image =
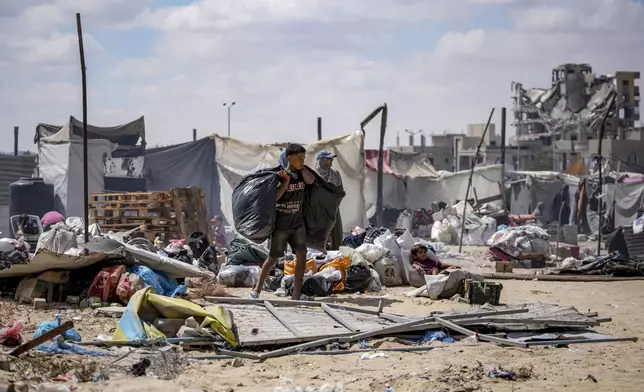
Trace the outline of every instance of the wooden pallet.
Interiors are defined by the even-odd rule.
[[[201,231],[206,233],[212,238],[208,221],[205,198],[205,192],[199,188],[192,187],[188,188],[176,188],[169,191],[106,193],[91,194],[90,218],[93,223],[98,223],[104,231],[127,231],[141,226],[140,232],[153,241],[156,233],[163,233],[166,240],[173,239],[187,238],[192,232]]]

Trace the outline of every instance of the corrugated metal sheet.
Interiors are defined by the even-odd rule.
[[[4,155],[0,154],[0,205],[9,205],[9,185],[22,177],[31,177],[34,173],[36,166],[36,156],[22,156]]]
[[[634,234],[633,231],[632,226],[622,226],[623,230],[624,238],[627,246],[628,252],[630,257],[639,260],[644,260],[644,233]]]

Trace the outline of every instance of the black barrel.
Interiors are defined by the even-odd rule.
[[[34,178],[24,177],[19,180],[9,184],[10,216],[24,214],[36,215],[41,218],[45,213],[55,210],[55,202],[54,185],[45,183],[43,179],[35,177]]]

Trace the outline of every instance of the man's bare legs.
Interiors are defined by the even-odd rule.
[[[264,263],[262,267],[257,285],[252,289],[251,293],[251,297],[255,298],[259,298],[259,294],[261,293],[264,283],[270,273],[277,263],[278,259],[276,258],[269,257]]]
[[[301,296],[301,287],[303,282],[304,274],[306,267],[306,252],[296,252],[296,263],[294,275],[294,283],[292,296],[292,300],[299,300]]]

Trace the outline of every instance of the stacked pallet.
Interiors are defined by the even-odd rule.
[[[97,223],[103,231],[111,231],[115,232],[126,231],[138,228],[152,242],[157,234],[161,235],[165,240],[187,238],[193,231],[209,232],[208,218],[205,199],[205,192],[199,188],[190,187],[188,188],[176,188],[169,191],[99,193],[91,194],[90,205],[90,219],[92,223]]]

